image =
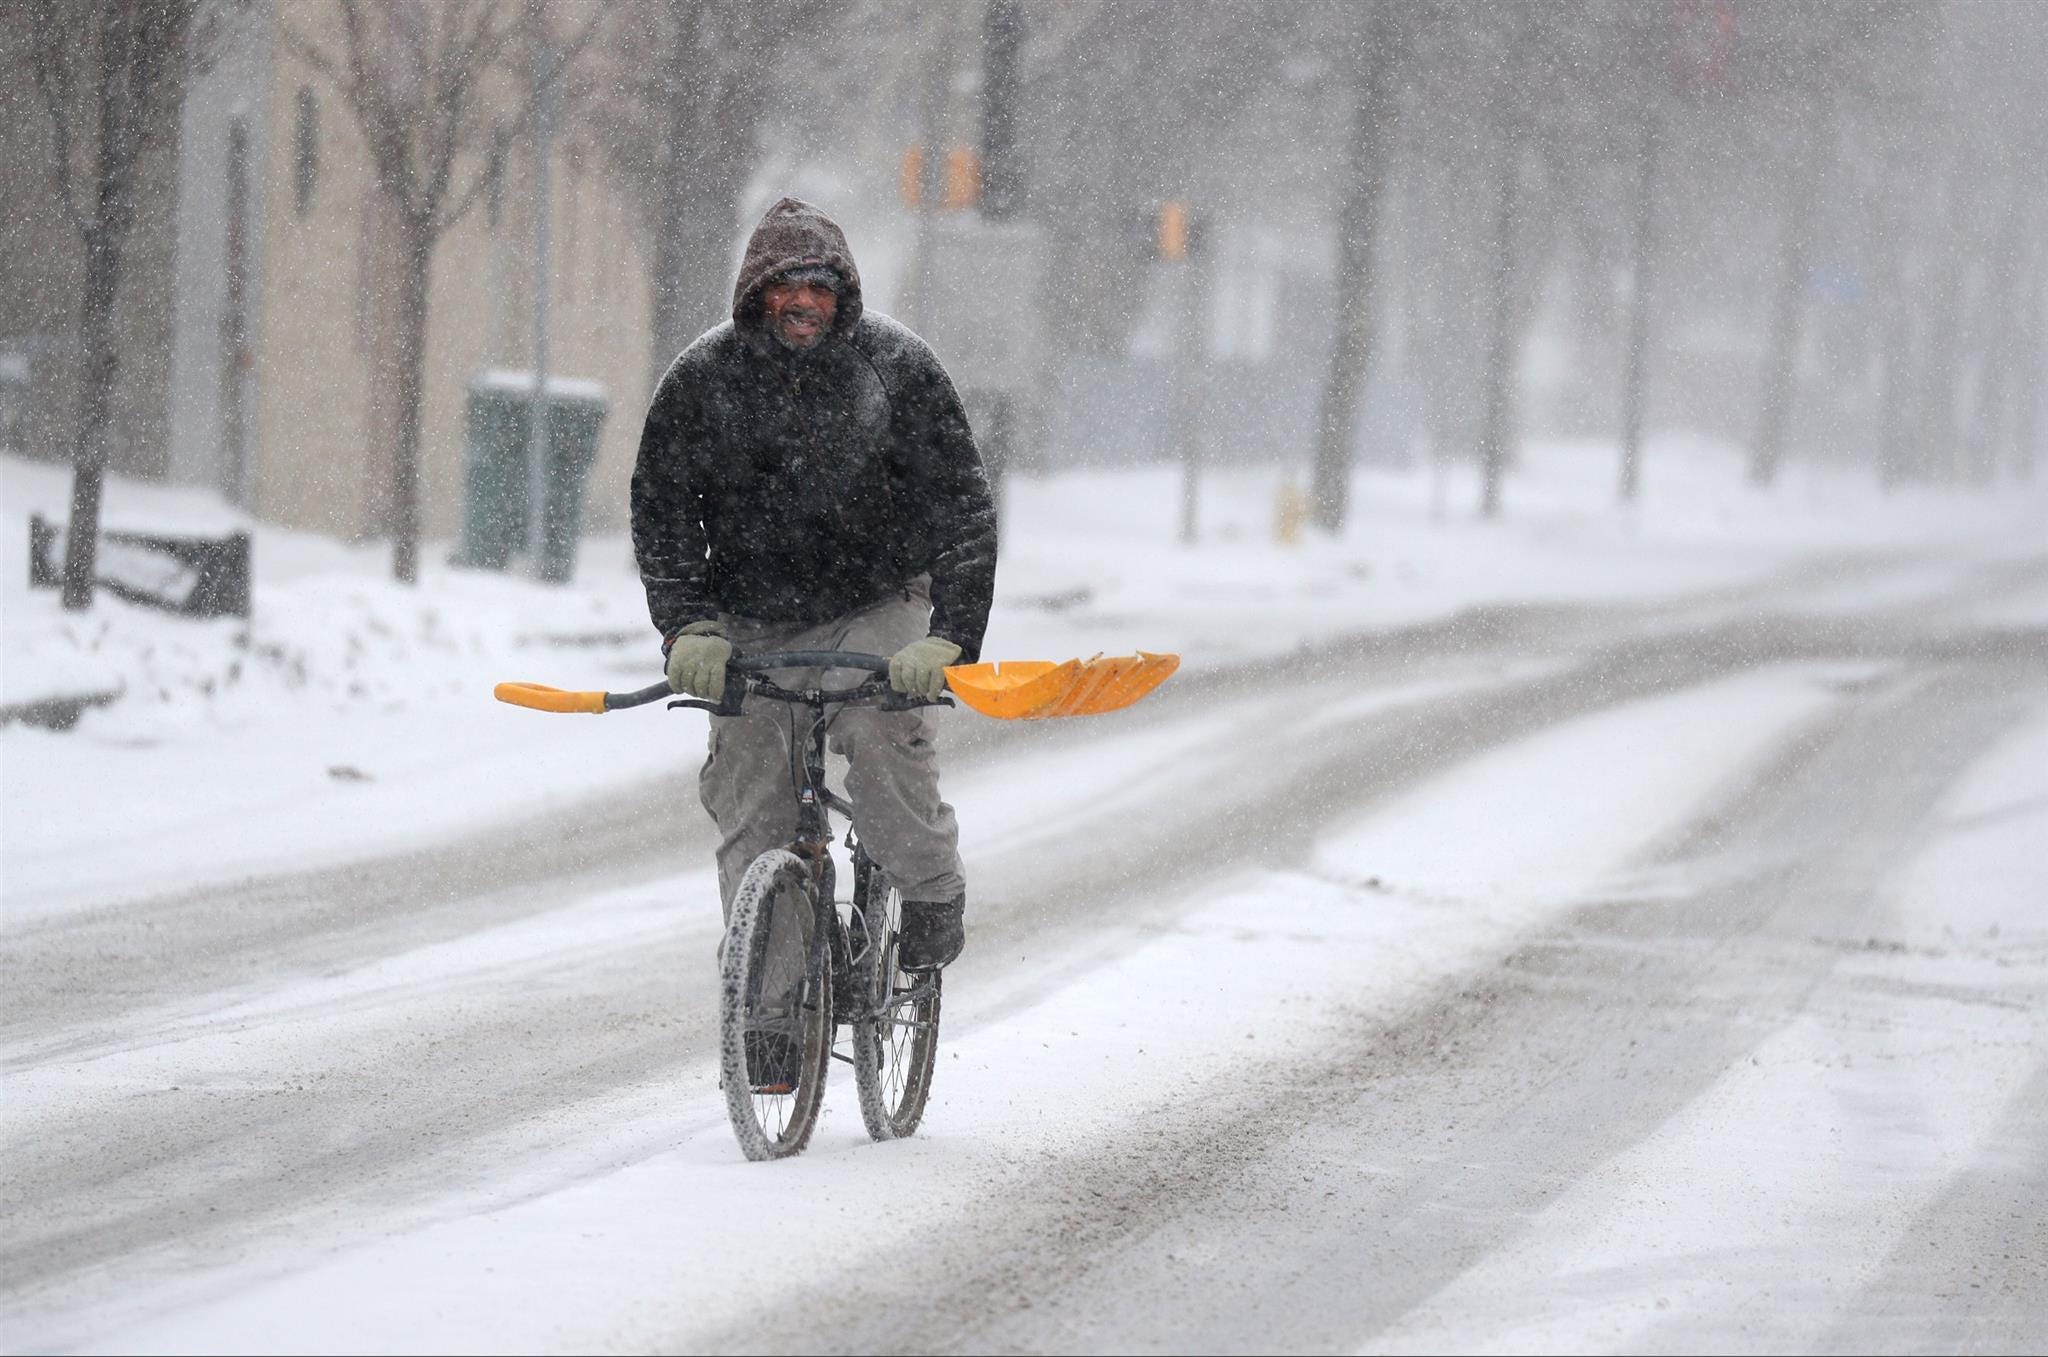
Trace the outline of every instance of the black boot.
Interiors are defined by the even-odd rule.
[[[898,964],[905,972],[926,972],[939,970],[957,958],[964,945],[964,896],[951,901],[920,901],[906,900],[902,902]]]

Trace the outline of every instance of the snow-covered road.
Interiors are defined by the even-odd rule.
[[[959,725],[948,788],[961,809],[975,882],[970,953],[948,976],[947,1038],[926,1131],[907,1144],[866,1143],[847,1080],[803,1159],[764,1167],[739,1160],[711,1080],[709,839],[684,776],[403,856],[210,884],[173,897],[10,920],[4,936],[6,1182],[0,1189],[0,1336],[10,1350],[2036,1350],[2048,1341],[2048,640],[2038,611],[2048,560],[1859,578],[1824,569],[1674,605],[1508,607],[1179,682],[1124,719],[1045,730]]]

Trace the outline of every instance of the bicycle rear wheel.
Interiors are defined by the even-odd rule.
[[[721,1080],[731,1124],[745,1155],[754,1161],[799,1154],[808,1142],[822,1105],[833,1027],[826,963],[826,938],[809,867],[787,850],[770,850],[750,864],[736,893],[721,954],[720,1052]]]
[[[856,863],[856,944],[861,950],[852,965],[864,1010],[850,1016],[853,1028],[853,1060],[862,1116],[870,1135],[879,1141],[910,1136],[917,1129],[925,1110],[934,1069],[940,1016],[940,976],[908,974],[897,966],[901,897],[864,858]]]

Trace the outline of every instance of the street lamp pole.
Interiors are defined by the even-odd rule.
[[[550,165],[553,124],[554,54],[546,32],[544,6],[536,0],[530,9],[533,22],[534,138],[534,232],[532,393],[528,424],[528,463],[529,483],[527,501],[528,571],[536,579],[550,578],[546,546],[546,508],[549,488],[550,430],[546,386],[550,357],[551,233],[551,184]]]

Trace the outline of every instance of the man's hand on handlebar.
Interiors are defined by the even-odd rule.
[[[667,659],[666,674],[671,690],[715,703],[722,702],[726,685],[726,667],[733,654],[733,646],[722,637],[722,625],[715,621],[703,621],[684,627],[671,642]]]
[[[931,634],[900,649],[890,660],[888,674],[890,685],[897,692],[921,698],[928,702],[936,701],[946,689],[945,667],[958,659],[962,652],[960,645]]]

